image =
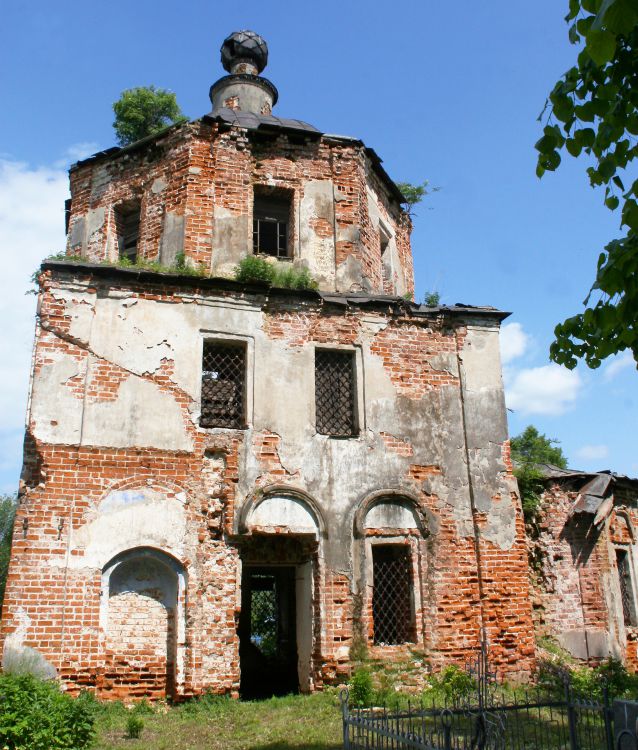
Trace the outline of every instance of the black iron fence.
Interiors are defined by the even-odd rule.
[[[348,690],[342,691],[343,741],[345,750],[471,750],[638,750],[638,703],[627,701],[611,701],[607,689],[603,687],[600,699],[592,701],[574,690],[568,673],[559,673],[559,679],[547,688],[512,692],[496,685],[494,676],[489,669],[487,649],[484,645],[476,660],[467,670],[475,682],[475,688],[468,697],[442,705],[410,705],[392,710],[385,707],[354,707],[349,704]]]
[[[608,701],[598,702],[575,698],[567,686],[562,698],[552,698],[541,693],[527,694],[517,701],[509,701],[495,697],[485,706],[453,703],[443,707],[408,706],[401,710],[392,710],[385,707],[357,708],[348,706],[347,690],[342,696],[344,749],[349,750],[369,750],[380,748],[423,750],[615,750],[613,727],[613,709]],[[627,744],[626,749],[637,747]]]

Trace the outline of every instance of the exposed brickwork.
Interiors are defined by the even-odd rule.
[[[564,638],[571,633],[589,633],[580,657],[585,658],[589,648],[589,661],[594,663],[609,655],[621,656],[631,669],[638,669],[637,652],[638,628],[624,622],[615,549],[627,550],[631,565],[636,565],[634,526],[638,520],[638,492],[627,485],[616,484],[610,497],[614,505],[596,527],[592,513],[573,513],[573,507],[579,497],[579,491],[585,480],[567,478],[562,481],[549,482],[542,498],[538,537],[531,546],[536,628],[541,634]]]
[[[349,293],[350,298],[242,286],[217,279],[188,279],[145,272],[50,264],[42,274],[31,408],[25,443],[24,471],[0,636],[11,648],[36,647],[74,691],[86,686],[109,698],[184,697],[208,691],[238,695],[245,652],[256,647],[244,633],[246,606],[242,599],[242,571],[247,568],[293,568],[294,587],[286,590],[296,618],[300,689],[309,690],[346,679],[356,636],[373,641],[371,545],[389,542],[408,546],[413,617],[409,643],[388,647],[387,656],[399,659],[416,651],[437,668],[449,660],[464,663],[478,646],[481,627],[487,630],[499,669],[525,673],[533,667],[533,645],[520,505],[509,489],[511,466],[507,437],[479,424],[471,448],[467,443],[460,370],[466,339],[472,335],[496,342],[499,315],[491,311],[422,311],[399,297],[414,290],[409,220],[377,162],[359,141],[223,126],[206,117],[122,151],[82,162],[71,173],[72,202],[68,252],[98,262],[118,257],[115,222],[119,206],[140,205],[139,257],[173,264],[178,254],[212,274],[231,273],[233,265],[251,252],[254,189],[290,196],[290,262],[311,269],[323,291]],[[316,346],[356,350],[352,409],[357,412],[358,433],[346,439],[317,433],[314,425],[313,352]],[[222,370],[202,373],[201,353],[208,339],[228,338],[246,349],[246,382],[230,396]],[[202,380],[218,383],[216,409],[241,402],[243,430],[200,427]],[[401,526],[361,529],[361,520],[387,492],[398,497],[396,505],[384,498]],[[265,497],[289,516],[252,526],[247,519]],[[486,490],[492,514],[474,511],[471,488],[479,481]],[[490,360],[483,363],[494,394],[501,397],[502,383]],[[381,259],[382,237],[392,252],[392,279]],[[502,397],[484,401],[496,411]],[[476,471],[484,450],[487,470]],[[493,533],[500,522],[509,532]]]

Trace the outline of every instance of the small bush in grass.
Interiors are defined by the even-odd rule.
[[[144,727],[144,721],[137,713],[133,712],[127,717],[126,726],[126,737],[129,739],[136,739],[140,737]]]
[[[350,684],[350,700],[353,705],[361,707],[371,705],[373,694],[373,689],[372,678],[369,670],[364,667],[359,667],[353,672]]]
[[[60,691],[56,682],[39,680],[31,675],[14,675],[2,674],[0,678],[0,747],[9,750],[53,750],[82,750],[89,747],[93,740],[96,705],[94,698],[89,693],[83,693],[75,699]]]
[[[448,665],[437,675],[432,675],[430,678],[431,689],[439,693],[449,701],[457,701],[471,694],[476,688],[476,681],[466,672],[455,665]]]

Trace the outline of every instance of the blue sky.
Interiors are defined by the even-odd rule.
[[[489,304],[512,312],[503,335],[504,373],[513,435],[530,423],[560,442],[573,467],[591,470],[605,468],[638,476],[635,429],[638,423],[637,372],[629,357],[622,356],[593,372],[581,366],[573,374],[549,364],[547,353],[555,323],[581,309],[601,247],[618,232],[618,218],[602,206],[602,196],[587,185],[584,161],[568,158],[556,174],[536,179],[534,143],[541,133],[536,119],[554,82],[573,60],[576,52],[567,42],[566,0],[434,2],[430,0],[396,3],[324,0],[321,4],[245,0],[241,3],[147,0],[86,3],[5,0],[0,58],[0,93],[4,115],[0,123],[0,246],[5,274],[0,309],[5,322],[0,337],[0,492],[17,487],[33,328],[34,298],[23,296],[40,258],[63,247],[63,201],[66,194],[66,166],[75,159],[114,144],[111,106],[124,88],[152,84],[174,90],[185,113],[193,119],[209,111],[208,88],[223,72],[218,57],[222,39],[233,30],[251,27],[267,39],[271,51],[267,75],[281,92],[275,114],[303,119],[328,132],[356,135],[376,150],[393,178],[417,183],[426,179],[441,189],[418,207],[413,237],[418,299],[428,290],[439,290],[445,303]]]

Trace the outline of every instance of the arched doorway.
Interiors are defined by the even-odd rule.
[[[181,565],[166,553],[148,548],[138,548],[118,555],[104,568],[102,594],[102,622],[105,640],[105,672],[102,692],[114,696],[160,698],[174,695],[176,682],[179,620],[183,604],[183,573]]]
[[[277,486],[266,489],[244,507],[240,527],[244,535],[240,543],[242,566],[242,593],[239,625],[241,682],[240,693],[244,698],[262,698],[313,689],[313,653],[319,625],[318,604],[314,596],[321,540],[326,534],[322,520],[314,500],[299,490]]]

